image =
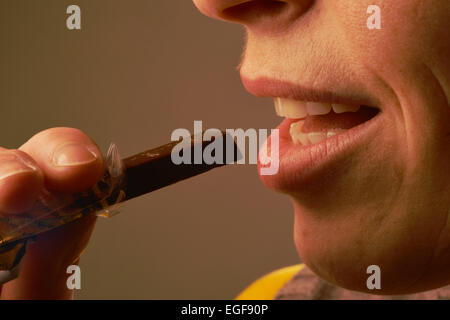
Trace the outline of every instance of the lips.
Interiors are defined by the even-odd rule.
[[[261,179],[266,186],[281,192],[292,194],[298,193],[312,181],[325,182],[328,176],[337,173],[345,169],[348,162],[356,155],[364,151],[365,147],[375,138],[382,121],[382,113],[379,107],[372,104],[375,100],[368,97],[360,97],[336,93],[300,88],[275,81],[271,82],[267,79],[254,81],[243,78],[244,86],[257,96],[275,97],[275,107],[277,114],[286,118],[277,128],[279,132],[279,172],[274,175],[261,175],[262,164],[258,161],[258,167]],[[272,136],[266,140],[267,147],[271,145]]]

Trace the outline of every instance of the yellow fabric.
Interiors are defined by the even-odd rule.
[[[298,272],[302,270],[306,266],[303,264],[295,265],[276,270],[260,278],[254,282],[240,293],[234,300],[272,300],[275,296],[278,291]]]

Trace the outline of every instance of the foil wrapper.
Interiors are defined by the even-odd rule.
[[[111,144],[105,158],[105,173],[97,184],[85,192],[69,195],[51,193],[47,190],[43,190],[31,210],[20,214],[10,215],[0,213],[0,284],[11,279],[7,279],[16,275],[19,264],[26,251],[27,244],[40,234],[88,215],[93,214],[104,217],[109,217],[119,212],[116,204],[122,201],[125,197],[124,189],[125,183],[123,164],[115,144]]]

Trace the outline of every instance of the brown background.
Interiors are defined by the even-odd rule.
[[[193,120],[203,120],[204,128],[273,128],[281,121],[276,117],[270,100],[250,96],[243,88],[236,70],[243,44],[243,30],[238,26],[212,20],[201,15],[189,0],[164,1],[148,0],[138,1],[98,0],[94,1],[32,0],[0,0],[0,146],[15,148],[39,130],[56,126],[71,126],[84,130],[105,150],[111,141],[117,142],[123,157],[168,142],[174,128],[186,128],[193,131]],[[82,288],[76,293],[77,298],[198,299],[231,299],[249,283],[269,271],[298,262],[292,238],[292,207],[287,197],[266,190],[257,177],[255,165],[232,165],[158,191],[123,205],[120,215],[108,220],[99,219],[92,241],[81,260]],[[65,27],[66,9],[69,4],[78,4],[82,11],[82,31],[70,31]]]

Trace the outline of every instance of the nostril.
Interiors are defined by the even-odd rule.
[[[276,16],[283,12],[289,4],[283,1],[269,0],[253,0],[236,5],[223,10],[222,13],[222,18],[233,21],[236,21],[246,23],[251,23],[259,19],[267,17],[271,17]]]

